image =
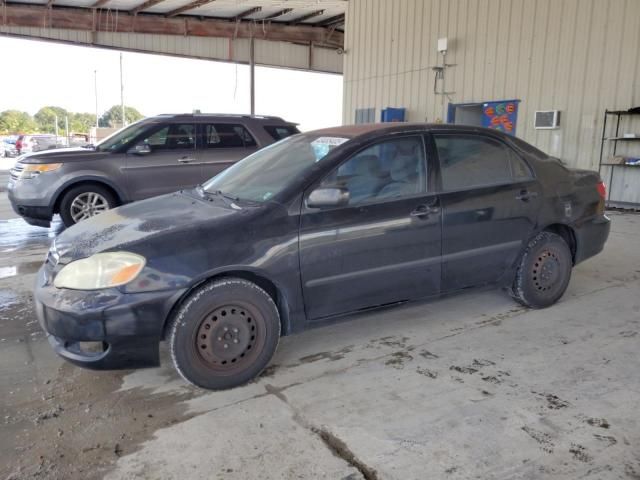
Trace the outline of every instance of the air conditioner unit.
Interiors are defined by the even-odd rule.
[[[560,120],[560,111],[556,110],[549,111],[536,111],[535,114],[534,129],[554,129],[559,128]]]

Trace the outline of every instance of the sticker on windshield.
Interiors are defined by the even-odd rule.
[[[338,146],[348,141],[348,138],[336,137],[319,137],[310,143],[313,150],[317,162],[327,155],[329,151]]]
[[[338,146],[348,141],[348,138],[334,137],[320,137],[310,143],[313,145],[321,145]]]

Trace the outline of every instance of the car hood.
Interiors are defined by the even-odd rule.
[[[20,159],[20,162],[32,164],[61,163],[77,162],[91,160],[96,160],[110,155],[110,152],[99,152],[92,148],[76,147],[78,148],[66,148],[46,150],[27,154]]]
[[[61,233],[55,240],[52,253],[59,257],[59,262],[65,264],[103,251],[124,250],[131,246],[149,242],[155,237],[172,232],[183,232],[186,236],[193,228],[197,228],[206,222],[209,225],[242,214],[245,210],[237,206],[203,200],[190,192],[178,192],[125,205],[109,211],[75,225]]]

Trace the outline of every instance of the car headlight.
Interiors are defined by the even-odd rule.
[[[99,253],[87,258],[75,261],[63,267],[54,280],[54,286],[58,288],[64,288],[80,290],[94,290],[120,286],[132,282],[144,267],[146,262],[145,257],[129,252],[108,252]]]
[[[64,164],[60,163],[50,163],[48,164],[23,164],[24,168],[21,173],[20,177],[23,179],[30,179],[34,178],[43,173],[54,171],[60,168]]]

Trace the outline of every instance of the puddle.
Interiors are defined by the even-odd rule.
[[[22,263],[18,265],[12,266],[0,267],[0,279],[8,278],[20,275],[31,274],[37,272],[43,262],[41,261],[36,261],[32,262]]]
[[[0,310],[8,308],[19,303],[19,299],[17,295],[12,292],[8,290],[0,290]]]
[[[5,253],[9,253],[17,251],[23,251],[28,248],[37,247],[47,249],[54,238],[63,229],[62,225],[57,222],[53,222],[51,228],[45,228],[28,225],[23,219],[18,218],[0,221],[0,252]]]

